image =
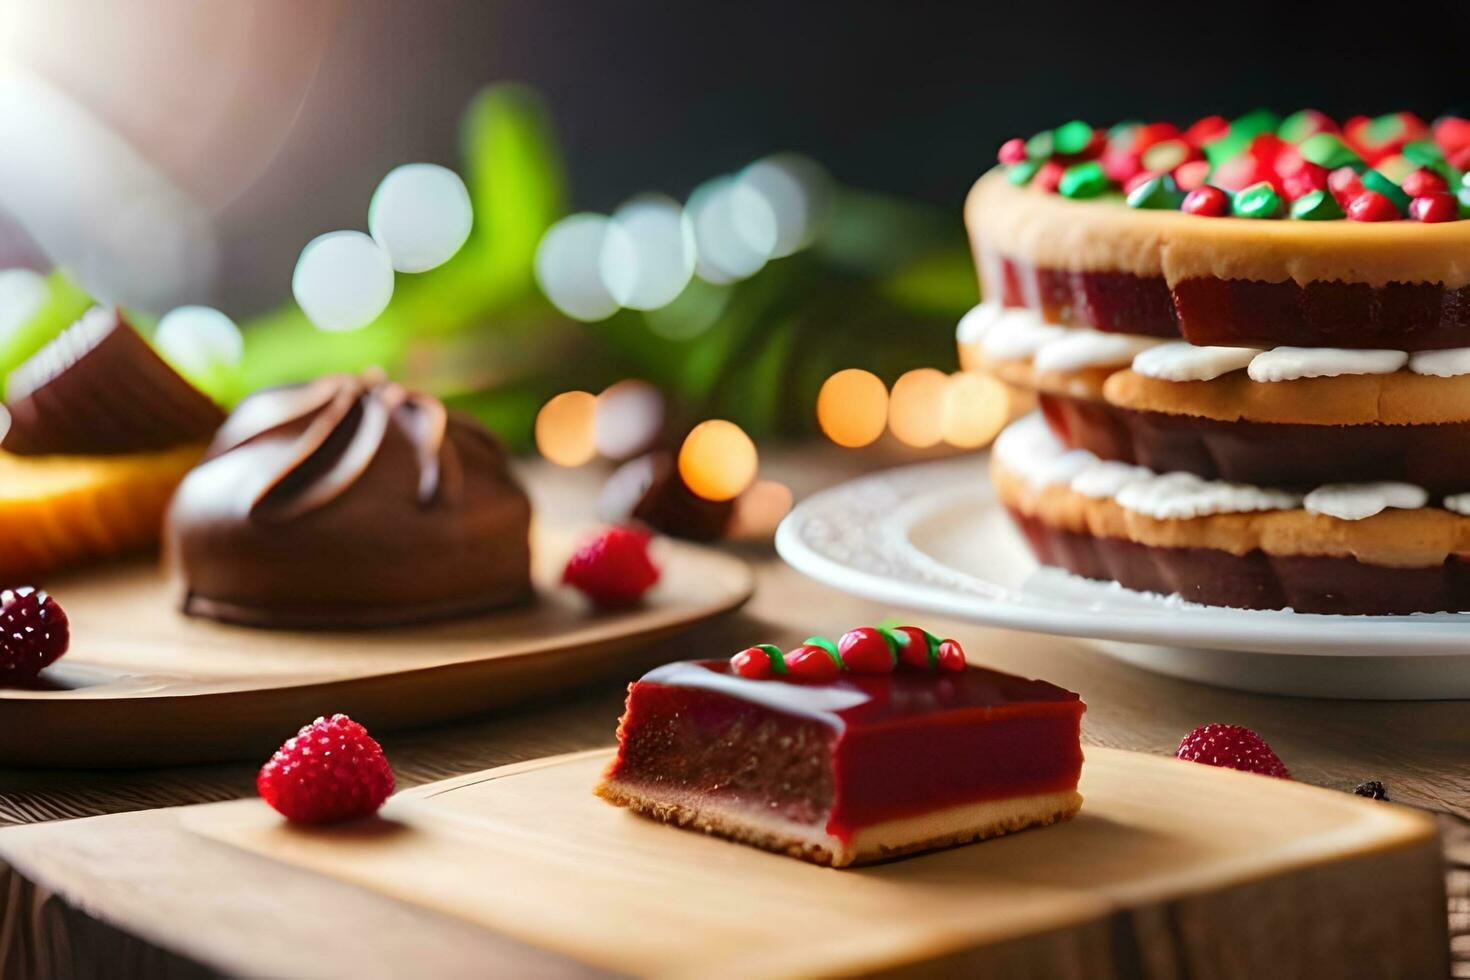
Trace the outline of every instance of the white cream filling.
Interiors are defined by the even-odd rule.
[[[1408,368],[1416,374],[1448,378],[1470,374],[1470,348],[1458,348],[1415,352],[1409,356]]]
[[[1125,366],[1139,353],[1160,343],[1156,338],[1062,326],[1045,322],[1037,312],[1023,307],[1006,308],[994,303],[980,303],[961,318],[956,331],[957,341],[967,345],[978,345],[986,358],[998,361],[1030,359],[1038,371],[1072,371],[1090,367]]]
[[[1156,339],[1123,334],[1114,334],[1091,330],[1068,330],[1066,336],[1046,343],[1034,355],[1033,366],[1036,371],[1074,371],[1089,367],[1123,366],[1129,363],[1139,354],[1159,344]]]
[[[1304,495],[1282,490],[1201,478],[1185,472],[1157,473],[1145,467],[1100,459],[1085,450],[1068,448],[1056,438],[1039,413],[1032,413],[1006,427],[992,449],[997,460],[1034,489],[1060,484],[1090,499],[1113,499],[1120,507],[1156,519],[1187,519],[1217,514],[1297,509],[1345,520],[1361,520],[1390,508],[1412,510],[1429,506],[1429,495],[1423,488],[1406,483],[1386,482],[1324,485]],[[1444,498],[1444,508],[1470,517],[1470,492]]]
[[[1353,375],[1391,374],[1404,367],[1408,360],[1408,354],[1402,351],[1382,350],[1358,350],[1327,348],[1307,348],[1283,346],[1260,353],[1251,360],[1246,372],[1252,380],[1262,382],[1285,381],[1309,378]]]
[[[1207,381],[1235,371],[1245,369],[1260,352],[1258,349],[1214,346],[1195,346],[1183,341],[1175,341],[1161,344],[1138,354],[1132,361],[1132,370],[1141,375],[1167,381]]]

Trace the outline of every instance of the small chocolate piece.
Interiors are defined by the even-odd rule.
[[[618,468],[604,486],[598,505],[601,519],[614,523],[640,522],[657,531],[676,537],[700,541],[716,540],[724,536],[734,512],[734,501],[713,501],[698,496],[684,482],[680,476],[672,453],[660,450],[637,458]]]
[[[358,628],[470,615],[530,598],[529,501],[510,471],[506,454],[492,435],[471,417],[447,411],[439,401],[371,375],[330,375],[310,383],[260,391],[245,399],[220,429],[203,463],[184,479],[170,507],[166,529],[168,553],[185,589],[184,612],[253,626],[291,628]]]
[[[1,445],[5,451],[22,455],[62,454],[111,455],[159,450],[207,440],[224,419],[223,411],[164,362],[117,310],[95,307],[11,373],[7,385],[7,406],[12,421]]]
[[[1354,794],[1360,796],[1382,801],[1389,801],[1383,782],[1376,780],[1370,780],[1358,784],[1354,790]]]

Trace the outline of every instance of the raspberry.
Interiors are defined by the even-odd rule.
[[[1354,790],[1355,795],[1382,801],[1389,801],[1383,782],[1376,780],[1370,780],[1357,785]]]
[[[623,527],[610,527],[578,548],[568,561],[563,574],[563,582],[580,590],[597,605],[606,608],[625,607],[635,603],[659,580],[659,571],[648,556],[649,535],[639,530]]]
[[[70,645],[68,620],[63,610],[48,593],[29,587],[0,590],[0,686],[31,682],[44,669],[64,654]]]
[[[1287,779],[1291,778],[1287,768],[1259,735],[1241,726],[1210,724],[1193,729],[1181,742],[1176,752],[1179,759]]]
[[[394,789],[394,774],[380,746],[361,725],[340,713],[327,718],[319,717],[285,742],[261,769],[257,777],[257,789],[263,800],[292,822],[321,824],[363,817],[376,812]]]

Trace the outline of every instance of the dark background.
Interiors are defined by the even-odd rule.
[[[457,117],[473,93],[488,81],[523,80],[544,94],[565,151],[575,208],[608,211],[636,191],[659,190],[681,197],[702,180],[780,148],[807,152],[849,184],[916,197],[953,211],[1003,139],[1079,117],[1104,125],[1127,117],[1182,121],[1217,112],[1229,116],[1263,105],[1285,112],[1310,105],[1339,117],[1409,108],[1429,117],[1470,104],[1470,3],[1435,0],[1358,6],[1345,3],[1092,4],[1017,1],[1002,3],[656,0],[347,0],[290,135],[270,168],[224,211],[231,282],[221,283],[221,300],[239,312],[281,299],[299,246],[321,230],[357,226],[372,187],[390,166],[416,158],[454,164]]]

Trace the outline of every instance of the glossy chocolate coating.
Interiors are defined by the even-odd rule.
[[[1397,481],[1416,484],[1437,495],[1470,491],[1470,422],[1412,425],[1316,425],[1222,420],[1122,408],[1100,401],[1046,393],[1039,396],[1040,407],[1051,429],[1068,447],[1086,449],[1101,458],[1142,465],[1160,473],[1182,471],[1210,479],[1306,491],[1327,483]]]
[[[185,613],[266,627],[364,627],[468,615],[530,598],[529,500],[510,472],[502,446],[476,420],[446,410],[439,401],[374,376],[331,375],[307,384],[264,390],[244,399],[221,428],[204,461],[184,479],[170,507],[166,529],[168,555],[183,584]]]
[[[10,374],[6,404],[12,421],[0,448],[19,455],[63,454],[106,455],[152,451],[207,441],[224,419],[223,411],[164,362],[115,309],[95,308]]]
[[[986,294],[1009,306],[1025,306],[1041,311],[1048,321],[1161,338],[1182,338],[1195,345],[1378,348],[1412,351],[1470,346],[1470,287],[1447,289],[1438,283],[1388,283],[1384,285],[1316,281],[1306,284],[1211,278],[1187,279],[1170,288],[1162,277],[1143,277],[1124,272],[1063,270],[1037,267],[1001,256],[986,256],[979,265],[992,271],[985,283]]]
[[[1259,550],[1238,556],[1218,549],[1153,547],[1118,538],[1103,538],[1060,529],[1011,509],[1011,514],[1039,561],[1087,578],[1117,582],[1134,590],[1179,595],[1195,603],[1246,609],[1292,609],[1297,612],[1348,615],[1399,615],[1423,612],[1457,612],[1470,610],[1470,564],[1452,556],[1440,565],[1426,568],[1401,568],[1366,564],[1349,557],[1271,555]]]
[[[713,501],[700,497],[688,488],[680,476],[672,452],[654,451],[624,464],[616,470],[605,485],[599,501],[599,514],[603,520],[615,523],[639,522],[663,534],[699,541],[717,540],[725,535],[734,511],[734,501]]]

